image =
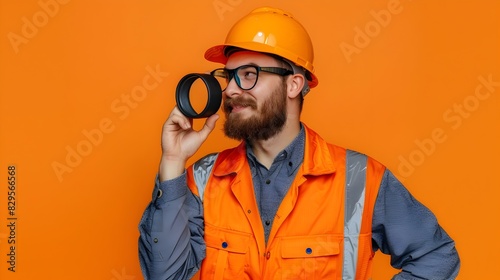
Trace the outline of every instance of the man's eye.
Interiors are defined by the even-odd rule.
[[[245,71],[244,73],[244,77],[247,79],[255,79],[256,75],[256,72],[254,71]]]

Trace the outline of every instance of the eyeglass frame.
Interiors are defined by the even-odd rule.
[[[251,64],[245,64],[247,65],[242,65],[233,69],[221,68],[214,69],[209,73],[214,77],[226,78],[224,77],[215,75],[216,71],[221,71],[219,70],[225,71],[228,75],[227,80],[227,84],[229,84],[233,78],[234,78],[237,85],[240,89],[245,90],[250,90],[254,88],[258,81],[261,72],[269,73],[278,75],[283,77],[285,76],[294,74],[294,71],[292,70],[280,67],[263,67]],[[241,82],[239,76],[234,74],[240,69],[245,67],[253,67],[256,71],[256,77],[255,82],[252,87],[246,89],[241,86]],[[226,91],[227,86],[221,90]]]

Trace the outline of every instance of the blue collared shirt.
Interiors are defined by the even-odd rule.
[[[247,156],[250,165],[256,200],[258,205],[264,229],[266,244],[269,237],[275,215],[284,197],[292,183],[299,168],[303,161],[305,140],[305,131],[302,125],[299,135],[282,151],[277,155],[269,169],[268,169],[257,160],[248,142],[247,145]]]
[[[388,169],[386,169],[375,204],[372,225],[372,245],[374,251],[380,250],[386,254],[391,254],[391,266],[404,269],[391,279],[396,280],[410,280],[428,279],[451,280],[456,278],[460,267],[460,261],[454,242],[446,232],[442,229],[433,213],[410,194],[407,190]],[[186,171],[180,177],[160,183],[157,177],[152,201],[146,209],[140,223],[139,255],[142,270],[146,279],[189,279],[196,273],[205,255],[205,244],[203,238],[203,204],[200,197],[196,196],[186,187]],[[272,224],[273,218],[285,194],[288,190],[303,160],[305,135],[302,127],[301,131],[294,141],[275,158],[269,170],[257,161],[250,148],[246,151],[252,173],[256,198],[264,227],[267,241]]]

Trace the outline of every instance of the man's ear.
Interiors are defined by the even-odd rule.
[[[300,94],[302,94],[302,90],[304,86],[305,81],[305,77],[303,75],[299,74],[294,74],[290,76],[289,77],[287,81],[287,94],[289,98],[294,98],[298,96]]]

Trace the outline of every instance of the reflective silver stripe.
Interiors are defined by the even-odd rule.
[[[218,153],[214,153],[206,156],[197,161],[193,166],[193,176],[198,189],[199,197],[203,202],[203,195],[212,169],[215,163]]]
[[[342,279],[347,280],[354,279],[356,274],[357,260],[358,258],[359,236],[361,228],[362,216],[364,205],[366,177],[367,157],[364,155],[347,149],[346,160],[345,196],[345,204],[344,209],[345,213],[344,222],[344,239],[343,270]]]

